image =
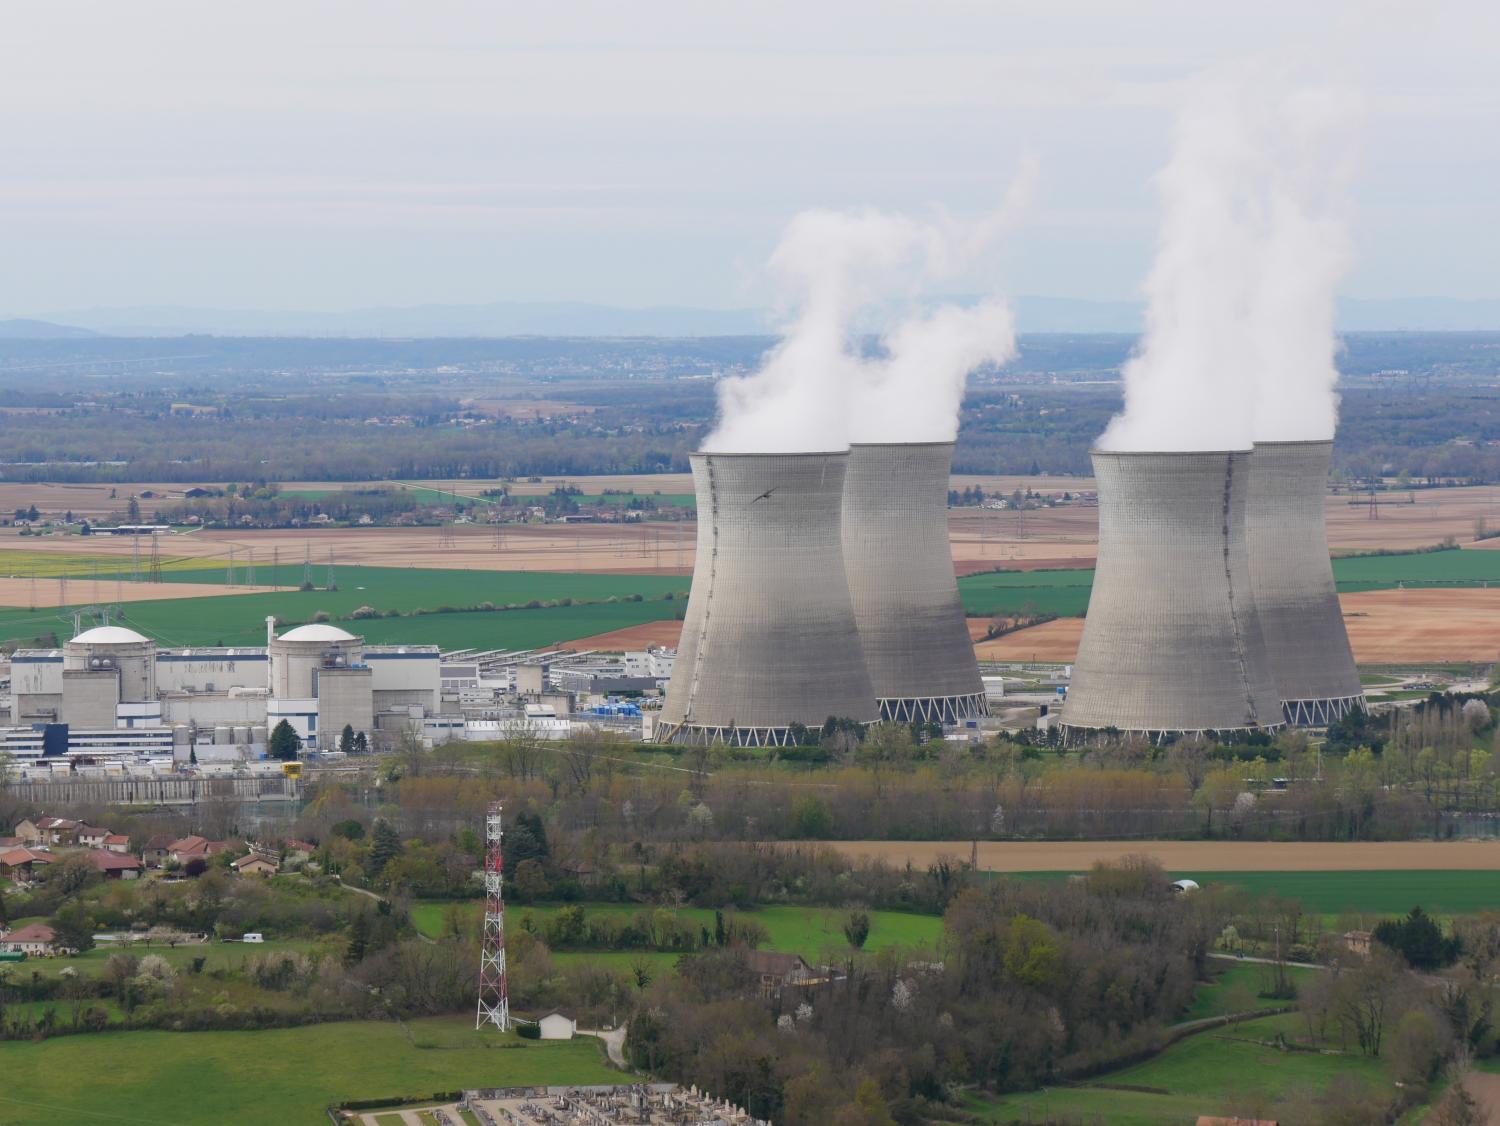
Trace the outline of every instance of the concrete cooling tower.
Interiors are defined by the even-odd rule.
[[[1098,562],[1084,630],[1061,722],[1074,737],[1105,727],[1157,737],[1170,733],[1223,732],[1281,725],[1281,711],[1251,590],[1244,514],[1249,488],[1251,452],[1093,452],[1092,458],[1099,489],[1100,520]]]
[[[1286,723],[1325,727],[1362,702],[1362,689],[1347,636],[1329,560],[1324,503],[1332,441],[1257,442],[1251,458],[1246,520],[1251,586]]]
[[[843,552],[852,603],[867,665],[883,720],[952,723],[987,714],[984,691],[955,581],[946,517],[953,442],[855,445],[851,448],[843,505]]]
[[[842,500],[848,453],[739,454],[698,453],[691,457],[698,508],[697,558],[683,631],[656,738],[661,742],[698,743],[720,740],[735,745],[786,745],[792,724],[819,728],[831,715],[867,723],[878,720],[879,711],[863,657],[846,579],[841,538]]]

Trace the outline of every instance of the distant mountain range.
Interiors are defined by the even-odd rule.
[[[9,319],[0,321],[0,339],[72,339],[93,337],[100,334],[88,329],[65,324],[58,324],[36,319]]]
[[[501,302],[475,305],[434,305],[355,309],[342,312],[294,312],[154,306],[80,309],[44,314],[41,319],[0,320],[0,338],[65,339],[97,335],[143,337],[201,334],[224,336],[297,336],[379,338],[551,336],[594,337],[652,336],[683,337],[758,335],[771,331],[771,321],[765,310],[674,307],[628,308],[576,302]],[[1401,299],[1345,299],[1339,303],[1338,326],[1341,331],[1500,331],[1500,300],[1465,300],[1445,298],[1405,298]],[[1022,333],[1138,333],[1143,326],[1143,303],[1135,301],[1106,301],[1024,296],[1015,299],[1018,328]]]

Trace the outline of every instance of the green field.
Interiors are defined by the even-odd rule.
[[[1354,1075],[1379,1085],[1387,1094],[1394,1094],[1392,1082],[1380,1061],[1353,1054],[1328,1055],[1310,1052],[1288,1052],[1244,1040],[1268,1040],[1282,1032],[1290,1038],[1302,1030],[1301,1017],[1289,1014],[1252,1020],[1222,1031],[1208,1031],[1186,1038],[1147,1062],[1094,1078],[1081,1086],[1057,1087],[987,1100],[974,1099],[969,1106],[985,1122],[1070,1121],[1107,1122],[1112,1126],[1168,1126],[1194,1123],[1200,1115],[1266,1117],[1267,1103],[1305,1091],[1320,1091],[1338,1075]]]
[[[1500,908],[1500,872],[1464,870],[1440,871],[1414,871],[1172,872],[1173,878],[1191,878],[1204,887],[1233,883],[1259,896],[1272,895],[1299,900],[1309,913],[1333,917],[1345,912],[1389,916],[1403,915],[1418,904],[1431,914],[1450,916]],[[1064,879],[1071,873],[1015,873],[1018,878]]]
[[[739,913],[739,917],[756,922],[766,929],[769,939],[766,949],[799,953],[812,961],[828,949],[847,950],[842,927],[849,914],[847,910],[808,907],[772,906]],[[888,911],[870,911],[871,929],[864,949],[875,950],[896,946],[934,945],[942,935],[942,921],[940,917]],[[429,901],[412,906],[412,920],[421,933],[435,937],[441,933],[445,903]],[[559,906],[523,906],[512,903],[507,910],[508,925],[515,928],[528,913],[534,917],[540,929]],[[582,904],[588,914],[619,914],[627,917],[650,907],[632,904]],[[715,913],[710,909],[680,908],[674,914],[712,931]],[[629,952],[622,954],[554,954],[554,958],[613,958],[627,968],[635,955]],[[466,912],[476,920],[483,906],[477,902],[465,904]]]
[[[680,577],[529,572],[496,572],[353,566],[335,568],[336,590],[286,591],[126,604],[123,622],[169,645],[262,645],[265,616],[272,615],[285,622],[310,621],[320,610],[339,620],[366,605],[381,611],[476,606],[486,602],[499,606],[571,599],[585,604],[494,612],[476,611],[343,621],[344,626],[374,642],[434,643],[448,648],[469,647],[530,648],[675,616],[683,607],[689,580]],[[27,638],[52,629],[64,630],[67,610],[0,609],[0,638]],[[301,583],[304,569],[300,563],[256,567],[256,583],[293,587]],[[223,569],[208,569],[164,571],[164,582],[224,582]],[[76,587],[80,596],[92,596],[94,583],[85,578]],[[113,583],[108,578],[99,583],[101,599],[109,600]],[[327,566],[313,566],[313,581],[324,584]]]
[[[61,1123],[136,1123],[157,1126],[260,1126],[265,1123],[326,1124],[325,1106],[347,1100],[428,1095],[470,1086],[620,1082],[625,1077],[607,1067],[597,1039],[541,1043],[494,1032],[475,1033],[472,1014],[408,1022],[351,1022],[252,1032],[119,1032],[63,1037],[41,1042],[0,1042],[0,1121],[9,1126]]]
[[[1184,1022],[1258,1009],[1278,1007],[1288,1002],[1259,996],[1272,967],[1260,964],[1231,962],[1213,958],[1209,964],[1214,975],[1212,983],[1199,988],[1190,1009],[1181,1017]],[[1320,971],[1294,966],[1285,971],[1298,985]]]
[[[1500,585],[1500,551],[1454,549],[1434,552],[1333,559],[1334,576],[1340,592],[1386,589],[1398,586]],[[965,609],[970,616],[986,617],[1024,611],[1077,617],[1086,611],[1093,577],[1092,568],[1025,572],[1007,571],[966,576],[958,581]]]

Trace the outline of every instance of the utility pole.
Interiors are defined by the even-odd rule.
[[[490,1023],[503,1032],[510,1029],[504,930],[502,831],[502,802],[491,802],[488,807],[486,818],[486,853],[483,867],[486,894],[485,911],[482,932],[476,1020],[476,1031]]]

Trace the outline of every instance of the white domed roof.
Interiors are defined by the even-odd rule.
[[[70,644],[138,644],[147,642],[149,639],[133,630],[119,626],[99,626],[85,631],[71,639]]]
[[[313,623],[296,627],[281,635],[278,640],[290,641],[327,642],[355,640],[355,636],[338,627],[324,623]]]

